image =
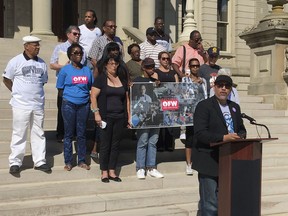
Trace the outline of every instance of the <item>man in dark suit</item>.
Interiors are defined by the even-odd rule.
[[[218,154],[219,150],[218,147],[210,147],[210,143],[214,143],[224,141],[228,141],[243,138],[246,136],[246,130],[241,117],[241,111],[239,105],[227,99],[231,91],[233,81],[229,76],[221,75],[216,78],[214,87],[215,95],[212,97],[202,101],[197,106],[194,115],[194,133],[195,135],[193,144],[192,159],[193,163],[192,168],[198,171],[199,188],[201,211],[202,216],[217,216],[218,204],[217,196],[218,192]]]

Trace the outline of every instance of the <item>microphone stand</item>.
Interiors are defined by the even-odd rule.
[[[271,138],[271,135],[269,130],[267,126],[266,125],[257,123],[253,121],[249,121],[251,122],[249,123],[257,126],[261,126],[265,128],[266,129],[268,134],[268,138]]]

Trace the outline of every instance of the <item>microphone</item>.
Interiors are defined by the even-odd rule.
[[[244,118],[245,118],[251,122],[249,123],[255,122],[257,121],[253,118],[249,116],[244,113],[241,113],[241,117]]]
[[[255,119],[251,117],[246,115],[245,113],[241,113],[241,117],[244,118],[245,118],[251,122],[249,123],[254,125],[258,126],[256,125],[264,127],[267,131],[268,135],[268,138],[271,138],[271,135],[269,130],[267,126],[263,124],[259,124],[255,122],[257,121]]]

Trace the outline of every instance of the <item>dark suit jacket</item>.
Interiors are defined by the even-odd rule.
[[[227,126],[218,102],[215,96],[211,97],[198,103],[194,115],[194,135],[192,157],[193,165],[193,169],[197,170],[199,173],[211,176],[218,176],[218,162],[219,154],[218,156],[219,148],[217,147],[210,147],[210,143],[220,142],[223,141],[223,136],[228,134]],[[246,134],[246,130],[241,117],[241,111],[239,105],[233,102],[228,100],[227,103],[229,107],[234,126],[235,133],[242,134]]]

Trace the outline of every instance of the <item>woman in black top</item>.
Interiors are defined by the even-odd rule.
[[[164,82],[179,82],[178,76],[175,70],[172,69],[171,65],[171,61],[170,54],[167,52],[163,51],[158,54],[158,57],[160,64],[159,68],[154,71],[158,74],[158,78],[161,83]],[[166,150],[169,151],[173,151],[175,146],[175,138],[173,137],[173,133],[175,129],[171,128],[162,128],[159,134],[159,138],[157,144],[157,149],[158,151],[162,151]]]
[[[121,182],[121,179],[117,176],[115,172],[119,150],[119,144],[122,137],[124,127],[128,127],[128,121],[130,114],[130,109],[128,93],[128,80],[119,75],[119,68],[120,60],[119,56],[107,56],[103,61],[104,66],[103,70],[99,70],[99,74],[96,78],[91,91],[91,110],[94,112],[96,124],[101,128],[100,133],[100,168],[102,172],[101,178],[102,182],[108,183],[109,179],[114,181]]]

